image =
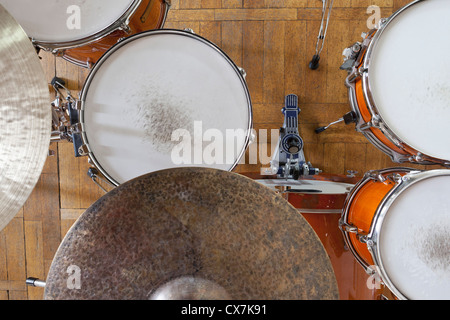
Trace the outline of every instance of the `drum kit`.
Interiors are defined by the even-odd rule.
[[[399,10],[344,51],[345,59],[341,69],[349,71],[346,82],[351,110],[339,120],[315,131],[319,133],[340,122],[355,124],[355,129],[395,162],[442,166],[442,169],[418,170],[405,167],[383,168],[367,172],[363,178],[325,174],[304,159],[303,143],[298,131],[298,96],[288,94],[283,111],[285,118],[276,155],[269,176],[255,173],[239,174],[233,172],[252,141],[252,104],[243,69],[237,66],[218,46],[189,30],[162,29],[171,1],[161,0],[68,1],[0,0],[0,64],[3,80],[0,90],[1,112],[1,157],[0,231],[5,227],[25,202],[39,179],[48,151],[50,141],[68,140],[73,143],[76,157],[87,157],[92,166],[91,177],[104,179],[112,188],[82,214],[65,236],[53,260],[46,281],[30,278],[27,284],[45,287],[44,299],[290,299],[337,299],[346,297],[344,278],[350,272],[338,264],[355,263],[366,276],[377,277],[394,299],[450,299],[450,202],[447,195],[450,188],[450,152],[448,147],[449,87],[450,62],[445,54],[446,44],[438,30],[448,31],[450,6],[446,0],[417,0]],[[90,71],[78,99],[72,97],[61,79],[55,77],[52,83],[57,99],[50,104],[49,90],[37,53],[43,49]],[[205,145],[195,139],[206,130],[219,135],[234,131],[232,157],[224,151],[221,161],[210,162],[203,158]],[[68,27],[67,13],[74,13],[73,24],[77,23],[77,9],[82,11],[83,28],[64,34]],[[52,21],[34,19],[36,13],[52,17]],[[336,238],[343,245],[329,244],[330,237]],[[178,142],[171,139],[180,127]]]

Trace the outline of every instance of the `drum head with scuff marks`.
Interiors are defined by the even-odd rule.
[[[84,102],[84,127],[87,142],[98,167],[108,176],[119,184],[146,173],[178,166],[196,166],[230,170],[235,166],[247,147],[251,124],[251,104],[248,89],[237,67],[216,47],[207,41],[188,32],[175,30],[156,30],[130,37],[122,41],[98,62],[89,77],[82,94]]]
[[[380,248],[379,253],[382,266],[395,287],[407,298],[416,300],[431,299],[450,299],[450,200],[449,196],[450,184],[450,172],[446,172],[440,176],[436,176],[421,180],[411,185],[400,194],[389,208],[382,223],[378,242]]]

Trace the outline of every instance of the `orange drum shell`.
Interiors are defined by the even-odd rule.
[[[74,48],[63,50],[62,57],[68,61],[86,67],[90,67],[94,65],[108,49],[121,40],[121,39],[140,32],[161,28],[164,23],[168,6],[167,2],[164,0],[143,0],[142,2],[131,17],[128,25],[130,29],[129,34],[122,30],[116,30],[104,37],[96,41],[90,43],[86,45]]]
[[[393,188],[398,184],[387,176],[398,175],[402,176],[413,170],[406,168],[393,168],[391,169],[386,169],[382,175],[384,177],[384,181],[367,177],[359,183],[359,187],[355,187],[348,197],[349,201],[344,209],[344,216],[346,216],[346,224],[357,228],[357,234],[352,232],[347,233],[350,243],[357,254],[369,266],[375,264],[366,243],[361,242],[359,239],[360,236],[369,234],[373,226],[373,220],[379,208],[383,201]]]

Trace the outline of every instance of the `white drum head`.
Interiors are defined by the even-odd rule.
[[[450,172],[446,175],[428,178],[411,185],[398,196],[388,210],[382,224],[379,239],[379,252],[383,268],[395,287],[407,298],[416,300],[433,299],[450,299],[450,200],[449,196],[450,186]]]
[[[130,7],[135,0],[30,0],[0,0],[0,2],[15,18],[25,31],[29,37],[33,38],[38,42],[63,43],[83,39],[103,31],[109,26],[117,21]],[[78,13],[80,19],[76,20]]]
[[[156,30],[128,38],[117,45],[98,63],[89,76],[81,97],[84,102],[83,122],[87,141],[93,156],[102,170],[119,184],[146,173],[178,166],[202,166],[231,171],[247,148],[251,125],[251,107],[249,94],[244,80],[237,67],[219,49],[203,39],[188,32],[169,30]]]
[[[374,42],[374,47],[369,59],[369,85],[375,105],[384,121],[393,132],[405,143],[422,153],[439,159],[450,160],[450,149],[448,141],[450,134],[450,127],[448,123],[450,116],[450,44],[444,36],[450,32],[450,0],[429,0],[419,2],[405,9],[388,24],[378,41]]]

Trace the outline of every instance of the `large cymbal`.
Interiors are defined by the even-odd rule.
[[[26,201],[38,180],[47,156],[50,141],[51,121],[51,109],[49,92],[44,73],[35,50],[27,36],[20,26],[6,10],[0,4],[0,71],[2,80],[0,86],[0,179],[0,231],[4,228],[17,213]]]
[[[287,202],[268,188],[244,176],[225,171],[205,168],[176,168],[148,174],[124,183],[101,198],[83,213],[69,231],[58,249],[49,271],[44,294],[45,299],[175,299],[271,299],[339,299],[336,279],[329,259],[318,237],[303,217]],[[78,283],[79,289],[72,287]]]

